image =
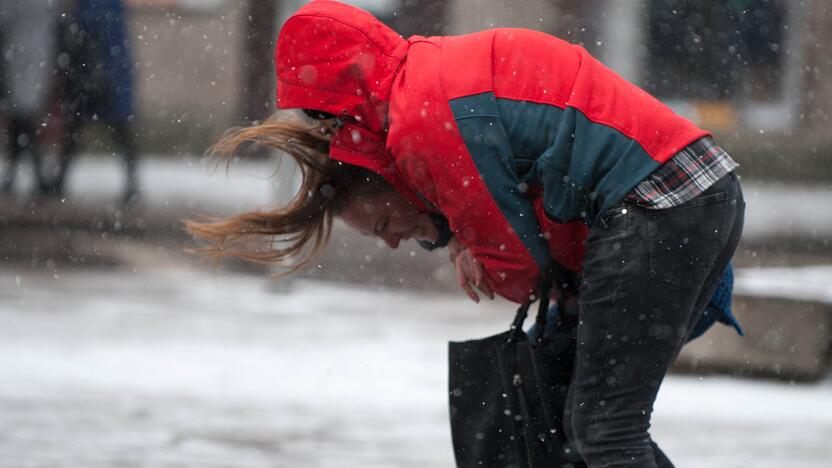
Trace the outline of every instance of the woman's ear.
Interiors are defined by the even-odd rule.
[[[321,122],[321,132],[330,137],[333,137],[338,130],[343,126],[343,122],[340,118],[335,117],[325,120]]]

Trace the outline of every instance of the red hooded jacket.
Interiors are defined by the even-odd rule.
[[[524,302],[535,289],[540,273],[550,258],[579,273],[588,226],[665,161],[687,145],[707,134],[643,91],[619,77],[579,47],[540,32],[518,29],[496,29],[459,37],[410,37],[407,41],[364,10],[329,0],[314,0],[299,10],[283,25],[276,47],[277,101],[279,108],[308,108],[346,117],[347,123],[334,137],[329,155],[334,159],[367,168],[383,176],[401,193],[422,208],[442,212],[459,241],[480,261],[498,293],[517,302]]]

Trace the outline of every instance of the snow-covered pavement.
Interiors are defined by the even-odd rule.
[[[180,210],[184,207],[191,209],[225,212],[256,208],[288,198],[295,186],[291,166],[288,162],[279,172],[275,161],[237,161],[227,173],[224,165],[218,168],[197,156],[183,155],[147,156],[139,162],[139,176],[144,192],[144,203],[150,207],[161,210]],[[746,222],[744,233],[746,239],[777,236],[818,237],[832,237],[832,184],[801,185],[743,180],[743,187],[747,205]],[[120,159],[103,155],[86,155],[78,158],[69,174],[67,184],[68,198],[70,202],[99,204],[118,200],[124,183],[124,170]],[[19,178],[24,182],[32,178],[24,167]]]
[[[298,280],[276,286],[259,277],[227,274],[217,275],[179,268],[46,273],[0,270],[0,467],[451,467],[453,463],[447,419],[446,384],[446,341],[489,335],[502,330],[512,318],[513,307],[507,303],[473,305],[460,295],[420,294]],[[666,381],[656,408],[654,436],[680,467],[827,467],[832,455],[832,381],[811,385],[674,375]]]

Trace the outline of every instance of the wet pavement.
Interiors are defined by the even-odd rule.
[[[503,302],[474,305],[459,295],[430,294],[302,280],[274,284],[260,276],[209,272],[182,264],[121,269],[31,270],[19,267],[0,270],[0,467],[452,467],[446,398],[446,341],[486,336],[501,331],[511,319],[513,306]],[[654,419],[654,437],[681,467],[824,467],[832,455],[832,381],[809,385],[732,379],[723,377],[670,376],[662,390]]]

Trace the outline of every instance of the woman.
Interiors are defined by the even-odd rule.
[[[46,99],[50,76],[50,67],[43,65],[48,64],[55,48],[52,32],[57,14],[54,1],[38,0],[27,2],[0,2],[0,111],[8,160],[5,170],[0,176],[0,194],[8,196],[13,192],[20,157],[28,153],[32,160],[36,194],[45,191],[48,183],[44,173],[41,144],[38,137],[41,132],[40,124],[46,111]]]
[[[238,255],[255,260],[278,261],[300,257],[300,266],[324,245],[333,215],[340,215],[350,225],[393,246],[412,236],[439,245],[448,240],[462,285],[475,298],[474,286],[522,303],[534,295],[541,276],[552,260],[582,274],[577,331],[577,355],[563,427],[588,466],[673,466],[648,435],[653,403],[665,374],[705,309],[739,241],[745,207],[731,159],[705,132],[604,67],[581,48],[537,32],[513,29],[492,30],[465,36],[403,39],[365,11],[332,1],[318,0],[305,5],[283,25],[276,47],[278,107],[304,109],[319,118],[320,126],[274,121],[228,134],[214,149],[227,155],[243,141],[252,140],[285,149],[305,169],[301,191],[289,205],[273,213],[251,213],[212,223],[190,223],[190,230],[212,242],[206,250],[213,255]],[[260,235],[286,241],[267,251],[247,243]]]
[[[138,157],[135,134],[132,123],[134,119],[133,88],[133,63],[129,46],[128,23],[123,0],[72,0],[67,2],[67,13],[61,16],[58,27],[62,58],[59,62],[59,73],[55,85],[60,116],[64,129],[60,143],[59,162],[55,176],[47,190],[48,195],[59,197],[63,195],[65,182],[73,159],[77,153],[84,125],[93,122],[103,121],[111,133],[114,142],[125,161],[125,186],[121,200],[127,206],[139,202]]]

